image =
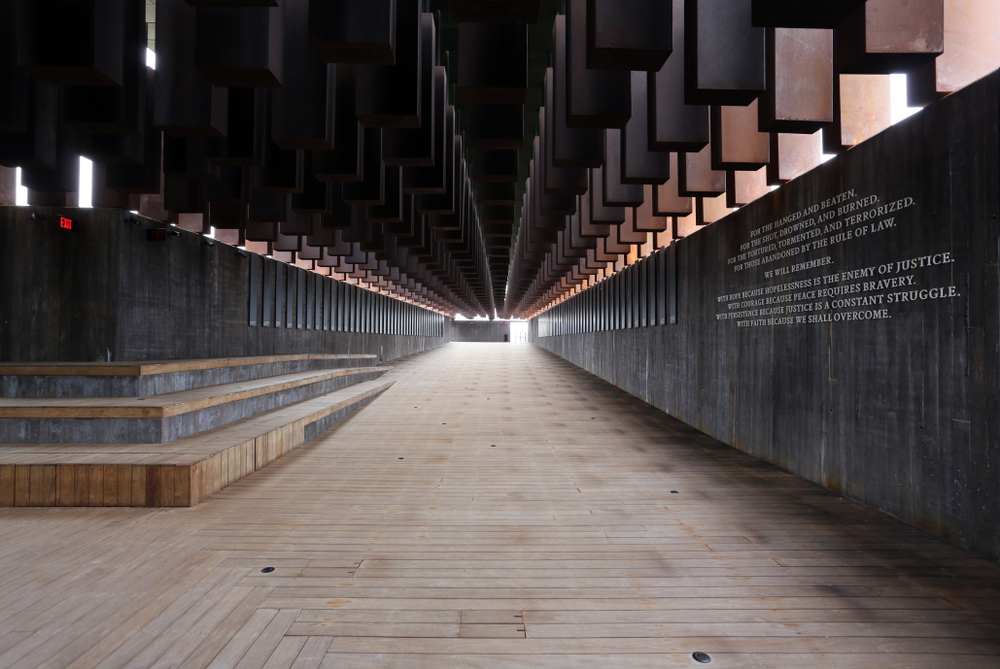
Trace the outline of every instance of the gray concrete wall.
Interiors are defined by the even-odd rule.
[[[451,321],[451,341],[460,342],[499,342],[510,341],[511,332],[509,322],[497,320],[493,321]]]
[[[21,362],[50,361],[145,360],[301,353],[377,353],[383,362],[447,343],[447,322],[441,336],[396,335],[367,332],[340,332],[309,329],[249,326],[249,257],[239,257],[234,247],[218,243],[211,247],[204,245],[202,236],[185,231],[158,242],[147,240],[147,229],[163,225],[144,218],[139,226],[125,220],[131,215],[122,210],[0,206],[0,360]],[[69,232],[59,228],[59,215],[72,217],[76,230]],[[31,221],[32,210],[46,218]]]
[[[1000,313],[998,223],[999,208],[998,78],[996,74],[943,100],[754,203],[678,242],[678,323],[671,325],[539,337],[538,318],[531,324],[534,342],[722,441],[992,558],[1000,558]],[[861,298],[870,304],[834,303],[835,296],[809,293],[829,286],[845,291],[836,298]],[[901,293],[936,289],[943,298],[917,293],[914,301],[899,302]],[[834,217],[812,228],[798,224],[834,211]],[[851,219],[881,206],[887,209],[870,219]],[[816,280],[814,287],[791,287],[790,281]],[[790,245],[784,243],[811,229],[817,232]],[[797,219],[781,220],[818,205],[818,209]],[[773,254],[799,249],[793,257],[775,259]],[[836,195],[856,191],[839,203]],[[931,257],[926,266],[912,260]],[[848,320],[866,312],[871,318]]]

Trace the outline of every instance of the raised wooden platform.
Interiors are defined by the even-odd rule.
[[[391,382],[371,381],[164,444],[40,444],[22,445],[0,444],[0,506],[119,506],[152,507],[193,506],[209,495],[244,477],[303,444],[327,426],[368,403],[391,386]]]
[[[0,443],[164,443],[185,437],[269,410],[381,376],[388,368],[363,367],[302,372],[144,397],[0,398]]]

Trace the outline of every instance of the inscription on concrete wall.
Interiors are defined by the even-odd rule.
[[[914,257],[892,257],[894,235],[907,235],[907,228],[920,206],[913,196],[887,198],[850,189],[750,230],[749,239],[740,245],[738,254],[727,259],[728,268],[734,277],[754,276],[759,280],[751,287],[717,297],[716,321],[732,321],[737,327],[788,326],[817,323],[881,320],[891,319],[900,306],[932,300],[950,300],[961,296],[952,281],[953,252],[950,248],[930,249],[927,254]],[[888,251],[884,263],[850,267],[850,248],[860,245],[880,245]]]

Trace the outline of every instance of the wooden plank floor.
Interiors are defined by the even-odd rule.
[[[455,344],[401,361],[382,379],[397,381],[380,399],[312,442],[190,509],[0,509],[0,667],[312,668],[571,667],[695,667],[692,652],[708,652],[714,667],[996,668],[1000,663],[1000,567],[717,443],[538,348],[525,345]]]

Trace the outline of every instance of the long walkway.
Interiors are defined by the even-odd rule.
[[[995,668],[1000,665],[1000,567],[724,446],[540,349],[528,345],[455,344],[393,363],[395,386],[372,404],[312,442],[190,509],[0,509],[0,667],[75,667],[404,669],[563,667],[578,669],[695,667],[694,652],[708,653],[713,667],[840,667]]]

